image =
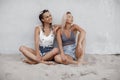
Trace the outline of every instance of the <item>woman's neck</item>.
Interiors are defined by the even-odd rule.
[[[44,29],[49,29],[50,28],[50,24],[44,24],[43,28],[44,26]]]
[[[71,24],[66,24],[65,27],[66,30],[69,30],[71,28]]]

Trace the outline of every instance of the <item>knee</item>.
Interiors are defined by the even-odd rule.
[[[59,51],[59,49],[58,48],[54,48],[53,50],[53,54],[56,55]]]
[[[79,48],[79,44],[76,48],[76,52],[80,53],[84,50],[81,48]]]
[[[61,63],[61,60],[59,55],[56,55],[54,58],[54,59],[57,63]]]
[[[20,53],[21,52],[25,49],[25,46],[20,46],[19,49]]]
[[[80,58],[83,54],[83,53],[82,49],[81,51],[76,51],[76,58]]]
[[[54,58],[54,60],[58,63],[60,63],[60,60],[58,55],[57,54]]]
[[[67,63],[68,65],[67,61],[63,62],[60,55],[59,54],[55,56],[54,59],[57,63],[64,64],[66,65]]]
[[[58,58],[58,55],[57,54],[54,58],[56,62]]]

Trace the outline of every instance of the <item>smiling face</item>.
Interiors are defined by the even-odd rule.
[[[46,24],[51,24],[52,22],[52,16],[50,12],[48,11],[50,10],[46,10],[46,9],[42,11],[41,11],[39,15],[39,19],[42,23],[43,24],[48,23]]]
[[[72,24],[73,22],[73,17],[71,13],[69,12],[67,12],[66,15],[66,23]]]
[[[45,12],[43,15],[42,21],[45,23],[52,23],[52,16],[50,12]]]

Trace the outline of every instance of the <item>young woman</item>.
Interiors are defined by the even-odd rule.
[[[57,34],[57,38],[58,44],[60,50],[60,54],[56,55],[55,57],[55,61],[59,63],[66,64],[77,64],[81,62],[82,57],[84,53],[85,47],[85,35],[86,33],[82,28],[75,24],[73,24],[73,17],[71,13],[72,12],[66,12],[66,14],[64,16],[63,21],[62,28],[58,30]],[[78,30],[80,32],[78,36],[77,43],[76,42],[76,36]]]
[[[34,35],[35,45],[35,50],[27,47],[25,46],[21,46],[19,49],[26,58],[24,61],[31,64],[40,63],[40,62],[43,63],[50,64],[52,63],[48,62],[49,61],[55,58],[53,57],[58,53],[58,49],[56,45],[56,42],[54,45],[55,39],[56,30],[59,28],[52,25],[52,16],[50,12],[48,11],[50,10],[44,10],[40,13],[39,18],[42,24],[42,25],[37,26],[35,29]]]

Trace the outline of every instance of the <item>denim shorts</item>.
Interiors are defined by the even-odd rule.
[[[41,56],[44,56],[45,54],[53,49],[53,47],[47,47],[39,46],[39,51],[40,49]]]
[[[70,56],[74,59],[76,59],[75,52],[76,46],[75,42],[74,44],[70,44],[70,45],[63,46],[64,53]]]

